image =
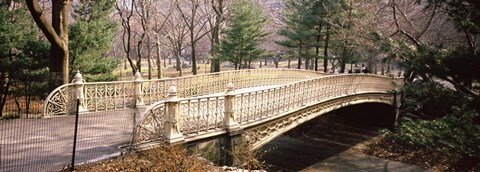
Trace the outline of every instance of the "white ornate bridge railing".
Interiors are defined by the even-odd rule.
[[[68,114],[74,111],[75,98],[77,94],[82,98],[81,103],[81,111],[101,111],[112,110],[130,107],[137,105],[150,105],[156,102],[165,100],[166,92],[170,85],[176,85],[178,90],[178,96],[184,98],[211,94],[224,91],[224,86],[229,82],[236,83],[236,89],[269,85],[276,85],[283,84],[310,78],[318,77],[323,75],[323,73],[305,70],[283,69],[254,69],[250,70],[243,70],[229,71],[184,77],[165,79],[147,80],[143,80],[138,72],[133,81],[99,82],[86,83],[78,72],[73,82],[59,87],[50,93],[44,103],[43,110],[43,116],[50,116]]]
[[[221,134],[241,128],[247,128],[258,124],[265,121],[277,118],[280,114],[284,114],[309,104],[331,100],[351,95],[374,93],[379,93],[386,94],[390,91],[396,89],[398,85],[402,83],[401,79],[397,79],[376,75],[354,74],[346,74],[344,75],[334,75],[305,80],[283,85],[268,89],[252,91],[243,93],[235,94],[233,85],[230,83],[227,87],[227,91],[224,95],[182,99],[178,100],[175,86],[171,86],[169,96],[165,102],[159,102],[147,108],[146,112],[140,116],[144,118],[138,123],[134,139],[137,145],[144,143],[159,141],[174,142],[181,140],[189,141],[208,137]]]

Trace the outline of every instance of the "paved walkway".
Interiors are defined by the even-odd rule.
[[[421,167],[415,165],[407,164],[401,162],[384,159],[373,156],[358,153],[353,150],[364,146],[361,142],[360,144],[346,151],[315,164],[308,167],[300,171],[307,172],[315,172],[319,171],[324,172],[354,171],[377,172],[422,172],[429,171]]]
[[[57,171],[68,165],[71,161],[73,145],[75,117],[72,115],[41,119],[24,119],[0,120],[0,172],[41,171]],[[117,155],[120,153],[119,146],[128,145],[132,139],[134,110],[130,108],[116,110],[96,112],[81,113],[79,117],[79,124],[77,148],[75,162],[77,163],[90,161],[107,157],[105,156]],[[239,89],[235,92],[240,93],[276,87],[274,84],[273,86],[267,86]],[[212,95],[223,95],[224,93],[220,92]],[[143,107],[138,110],[143,111],[147,108]]]
[[[0,172],[41,171],[57,171],[71,163],[72,156],[75,119],[73,115],[42,119],[26,119],[0,120]],[[113,154],[119,154],[119,146],[126,145],[130,143],[132,137],[133,115],[133,110],[126,109],[106,112],[90,113],[80,114],[79,118],[78,137],[76,156],[75,162],[85,162]]]

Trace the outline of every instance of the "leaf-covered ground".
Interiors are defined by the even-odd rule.
[[[80,172],[88,171],[89,172],[135,172],[144,171],[153,172],[176,171],[193,172],[200,171],[198,172],[211,171],[213,172],[218,171],[223,171],[223,169],[213,165],[207,161],[202,159],[197,156],[189,156],[186,149],[179,146],[160,146],[160,147],[141,152],[133,152],[122,156],[89,164],[75,166],[75,171]],[[68,168],[62,171],[69,171]]]
[[[463,157],[457,154],[447,155],[438,151],[430,150],[423,148],[414,148],[387,140],[382,137],[378,137],[368,144],[368,148],[364,150],[364,153],[375,156],[392,160],[400,161],[405,163],[419,165],[429,169],[432,169],[436,171],[480,171],[480,157]]]

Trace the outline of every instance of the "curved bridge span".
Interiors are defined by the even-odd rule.
[[[151,105],[147,109],[141,116],[142,118],[137,125],[134,140],[136,146],[141,147],[162,142],[173,143],[194,141],[225,134],[234,135],[242,133],[248,141],[253,145],[253,149],[258,148],[269,141],[287,131],[309,120],[333,110],[350,105],[362,103],[381,103],[398,106],[397,94],[390,92],[402,84],[402,80],[382,76],[365,74],[346,74],[339,75],[320,76],[313,78],[277,85],[270,88],[258,89],[236,92],[236,87],[234,82],[227,84],[225,93],[220,94],[189,98],[179,98],[177,88],[173,85],[169,88],[166,99]]]

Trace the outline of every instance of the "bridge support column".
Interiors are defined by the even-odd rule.
[[[225,100],[224,121],[224,126],[230,136],[238,135],[242,133],[243,130],[239,125],[234,116],[235,114],[236,103],[235,102],[235,92],[233,83],[229,82],[226,86],[227,89],[225,93]]]
[[[165,134],[165,138],[166,142],[171,144],[184,142],[185,139],[183,135],[180,131],[178,126],[182,124],[179,123],[179,105],[178,107],[179,100],[177,96],[177,90],[175,86],[176,85],[171,85],[168,90],[168,94],[166,100],[167,111],[166,111]]]
[[[137,71],[135,74],[134,85],[135,83],[134,89],[135,87],[134,91],[135,107],[141,106],[145,105],[142,98],[143,91],[142,86],[142,80],[141,73]]]
[[[75,97],[81,101],[79,101],[80,103],[79,108],[79,112],[87,112],[88,110],[86,106],[85,107],[84,94],[84,83],[85,83],[82,76],[78,70],[77,73],[74,77],[73,84],[74,82],[75,88]]]
[[[223,164],[229,166],[237,166],[245,162],[247,152],[251,151],[249,149],[250,147],[246,145],[246,141],[242,135],[237,135],[235,136],[226,136],[225,141],[225,146],[224,148],[226,152],[225,153],[225,159]]]

